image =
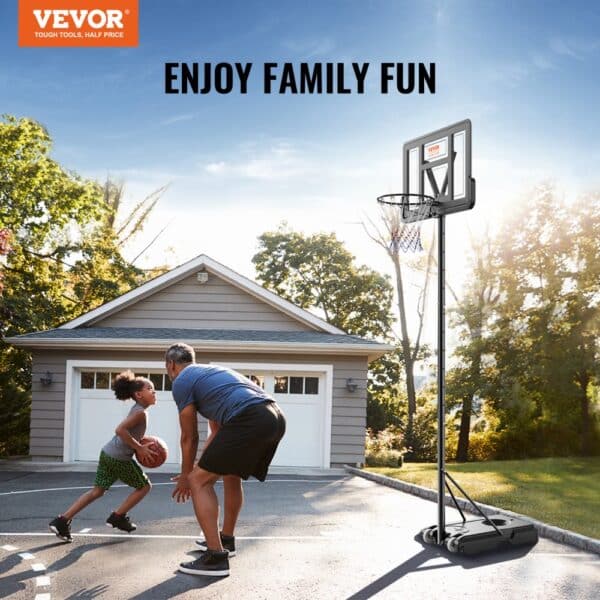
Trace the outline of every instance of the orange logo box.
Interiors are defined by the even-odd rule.
[[[139,15],[138,0],[19,0],[18,26],[19,46],[26,47],[127,47],[138,46],[138,35]]]

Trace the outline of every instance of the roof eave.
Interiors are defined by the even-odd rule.
[[[218,349],[227,353],[240,352],[273,353],[278,352],[289,354],[303,352],[318,354],[335,354],[368,356],[369,363],[395,348],[387,344],[354,344],[332,343],[322,344],[312,343],[265,341],[197,340],[186,338],[186,342],[199,351]],[[86,338],[53,338],[49,339],[12,337],[4,340],[15,346],[28,349],[66,349],[93,350],[110,348],[116,350],[165,350],[171,343],[181,342],[179,338],[168,339]]]

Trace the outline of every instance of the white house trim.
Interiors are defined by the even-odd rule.
[[[211,361],[211,364],[216,364],[230,368],[238,371],[245,370],[279,371],[298,372],[315,372],[325,374],[325,415],[324,413],[325,424],[322,443],[322,468],[326,469],[330,468],[331,458],[331,437],[332,415],[333,387],[333,365],[330,364],[274,363]]]
[[[73,408],[77,387],[75,383],[76,370],[83,368],[106,368],[123,369],[127,368],[136,369],[165,369],[164,361],[141,361],[79,360],[66,360],[65,404],[64,419],[63,450],[63,462],[71,462],[74,460],[73,435],[72,423],[74,414]]]
[[[160,276],[81,316],[62,325],[61,328],[71,329],[85,325],[90,325],[102,318],[106,317],[186,277],[195,271],[203,268],[212,273],[221,277],[230,283],[301,322],[318,330],[336,334],[346,333],[331,325],[322,319],[267,290],[261,286],[207,256],[203,254]]]
[[[379,344],[375,347],[371,344],[343,344],[329,343],[325,344],[311,343],[238,341],[212,340],[195,340],[186,338],[185,342],[192,346],[198,351],[213,351],[217,350],[230,353],[239,352],[273,353],[296,354],[300,352],[327,355],[367,355],[369,362],[378,358],[387,352],[393,350],[393,346],[386,344]],[[110,348],[116,350],[164,350],[170,345],[181,341],[181,339],[128,339],[98,338],[36,338],[14,338],[6,338],[7,342],[26,348],[45,349],[59,348],[64,349],[103,349]]]

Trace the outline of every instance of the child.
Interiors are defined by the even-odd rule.
[[[102,448],[93,488],[78,498],[67,511],[53,519],[49,524],[50,530],[65,542],[71,542],[71,522],[74,516],[95,500],[103,496],[116,480],[120,480],[135,489],[107,519],[106,524],[127,532],[135,531],[136,527],[127,516],[127,512],[142,500],[151,488],[151,482],[133,457],[135,451],[142,458],[151,459],[156,453],[147,446],[142,446],[139,441],[145,435],[147,424],[147,409],[156,403],[156,394],[152,382],[145,378],[136,376],[130,371],[125,371],[116,377],[112,387],[116,397],[121,400],[132,398],[135,402],[128,415],[115,429],[115,436]]]

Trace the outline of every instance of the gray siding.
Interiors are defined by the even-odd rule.
[[[333,368],[333,384],[331,446],[331,466],[362,463],[364,459],[364,442],[366,422],[366,391],[367,357],[349,357],[321,355],[242,354],[208,353],[203,352],[197,355],[198,362],[235,362],[313,364],[331,364]],[[67,360],[163,361],[163,352],[75,351],[34,351],[33,356],[33,370],[30,454],[35,458],[62,460],[66,365]],[[41,386],[40,377],[49,370],[53,377],[53,384],[47,387]],[[359,385],[354,393],[346,391],[346,381],[350,377]]]
[[[198,283],[194,274],[125,308],[114,314],[94,323],[95,326],[110,327],[146,327],[261,330],[298,331],[312,331],[312,328],[290,317],[259,299],[210,273],[208,282],[204,284]]]

